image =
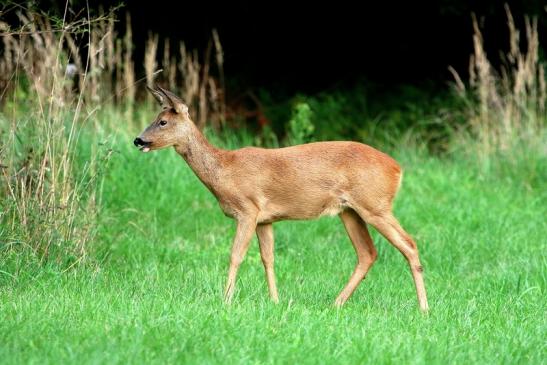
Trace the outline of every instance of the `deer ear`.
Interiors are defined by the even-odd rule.
[[[168,101],[172,109],[173,108],[174,109],[176,113],[181,114],[188,116],[188,108],[180,98],[173,93],[167,90],[160,87],[158,87],[159,91],[160,91],[164,94]]]
[[[160,92],[159,90],[150,88],[148,85],[146,87],[151,94],[157,99],[160,104],[161,105],[165,108],[167,100],[166,99],[165,95]]]

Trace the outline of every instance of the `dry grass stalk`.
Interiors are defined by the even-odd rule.
[[[457,89],[463,97],[473,101],[467,115],[471,132],[480,140],[481,156],[487,156],[499,152],[511,152],[514,148],[516,143],[527,143],[537,138],[545,120],[545,76],[544,65],[539,60],[539,40],[537,26],[537,19],[531,19],[525,16],[526,49],[522,50],[520,46],[520,35],[508,6],[506,5],[507,22],[509,30],[509,52],[502,58],[507,61],[497,72],[486,55],[483,39],[477,19],[472,16],[474,33],[473,38],[474,54],[470,57],[469,72],[469,89],[466,89],[460,77],[453,68],[448,69],[455,77]]]
[[[220,87],[216,88],[215,93],[218,96],[212,99],[216,101],[216,102],[219,107],[220,122],[224,125],[225,123],[226,112],[225,93],[224,95],[225,90],[224,62],[224,55],[222,45],[220,41],[220,38],[216,29],[213,29],[212,35],[215,48],[216,59],[216,63],[219,74],[220,82]]]
[[[98,75],[99,71],[98,55],[101,51],[99,47],[99,35],[95,32],[91,32],[89,36],[90,36],[89,47],[89,72],[88,76],[89,80],[89,95],[92,101],[99,101],[98,89],[99,87],[99,79]]]
[[[78,260],[84,259],[91,232],[87,221],[95,214],[94,191],[87,183],[94,178],[86,172],[77,173],[73,157],[75,152],[79,127],[82,94],[75,96],[70,86],[71,76],[66,73],[68,61],[72,61],[76,64],[82,64],[74,39],[75,35],[84,25],[62,23],[57,29],[45,16],[29,12],[19,12],[18,17],[23,26],[17,31],[6,29],[0,34],[9,51],[0,61],[0,68],[13,74],[6,87],[20,88],[23,80],[29,81],[29,87],[24,90],[24,99],[17,98],[20,93],[14,93],[12,98],[3,93],[2,102],[12,101],[17,107],[6,109],[0,118],[1,130],[5,130],[0,146],[1,176],[0,192],[1,222],[3,227],[9,227],[9,231],[1,231],[8,239],[24,242],[23,246],[7,250],[18,250],[28,247],[35,260],[42,262],[53,258],[62,259],[54,253],[61,246],[64,254],[70,254]],[[99,44],[87,39],[92,48]],[[85,76],[80,93],[86,89]],[[85,204],[80,200],[85,194],[87,199]],[[97,52],[89,52],[89,57],[96,56]],[[98,62],[100,58],[96,58],[93,62]]]
[[[7,23],[0,21],[0,33],[4,50],[0,59],[0,106],[12,106],[0,112],[0,130],[5,131],[0,142],[0,223],[9,229],[10,239],[22,241],[32,248],[32,255],[41,262],[56,257],[52,249],[61,247],[79,260],[85,258],[93,227],[90,223],[97,209],[92,181],[96,175],[96,159],[83,167],[75,165],[74,158],[82,120],[88,117],[80,116],[84,103],[94,110],[105,101],[123,103],[129,113],[136,97],[134,57],[130,14],[126,14],[126,28],[123,37],[115,32],[113,15],[100,13],[97,19],[80,19],[70,24],[51,21],[46,16],[30,12],[19,12],[17,16],[21,26],[14,30]],[[183,95],[192,108],[193,117],[202,128],[210,121],[216,128],[224,117],[224,77],[222,71],[223,56],[218,34],[213,33],[213,40],[201,63],[197,51],[187,52],[183,43],[178,56],[171,53],[170,40],[165,40],[162,62],[169,87]],[[157,64],[158,35],[151,35],[146,48],[145,66],[147,84],[152,84]],[[220,85],[212,74],[210,62],[213,45],[216,52],[216,73],[220,75]],[[177,89],[176,82],[179,77],[182,83]]]
[[[179,70],[182,80],[182,89],[180,93],[185,101],[191,106],[191,116],[196,122],[199,128],[203,128],[207,122],[211,123],[214,129],[218,129],[225,118],[226,110],[224,98],[222,62],[223,56],[218,54],[223,52],[220,45],[215,46],[218,73],[221,79],[221,85],[218,85],[211,73],[210,59],[215,41],[209,44],[205,53],[203,63],[199,59],[198,55],[196,51],[189,53],[184,43],[180,44],[180,53]]]
[[[126,98],[125,98],[128,105],[132,106],[135,99],[136,92],[135,83],[135,73],[134,64],[132,56],[133,50],[132,32],[131,21],[130,13],[126,13],[126,32],[124,38],[124,47],[123,70],[123,78],[125,86],[124,89]]]
[[[85,27],[88,32],[85,37],[80,34],[65,32],[60,33],[60,38],[53,38],[48,35],[51,31],[49,20],[33,13],[19,13],[19,18],[24,27],[24,32],[6,32],[2,38],[4,50],[0,63],[0,87],[4,90],[15,73],[15,65],[22,67],[38,93],[41,103],[45,103],[50,95],[57,100],[58,105],[65,105],[77,96],[82,98],[87,105],[96,106],[107,101],[122,103],[131,109],[137,95],[135,68],[133,57],[133,39],[130,14],[126,13],[126,23],[125,34],[121,35],[117,34],[114,28],[114,18],[109,14],[105,14],[101,11],[97,20],[93,22],[78,22],[79,27]],[[180,93],[191,106],[193,117],[201,129],[209,122],[217,129],[224,121],[226,112],[225,101],[223,63],[224,56],[218,33],[214,30],[202,62],[196,51],[188,52],[182,42],[178,54],[174,54],[169,40],[165,38],[162,58],[163,74],[162,78],[169,88]],[[150,34],[145,46],[146,51],[144,61],[146,83],[151,87],[158,68],[157,56],[159,43],[158,35]],[[51,94],[51,88],[58,76],[63,79],[62,88]],[[56,47],[61,50],[58,56],[48,51]],[[9,31],[9,24],[0,22],[0,27]],[[87,62],[82,62],[81,56],[88,54]],[[212,55],[217,67],[210,67]],[[57,72],[49,72],[53,68],[57,68]],[[177,86],[177,79],[182,82]]]
[[[157,34],[149,33],[145,48],[144,64],[146,79],[146,83],[148,87],[153,88],[154,80],[154,74],[157,68],[157,64],[156,59],[159,38]],[[148,97],[149,101],[153,101],[153,96],[148,93]]]
[[[70,34],[66,34],[66,39],[69,50],[69,62],[73,63],[75,68],[74,70],[77,80],[78,90],[82,90],[84,85],[84,77],[82,70],[84,69],[80,55],[79,50],[74,39],[74,36]],[[72,89],[72,84],[70,83],[68,88]],[[69,72],[67,68],[67,73]]]
[[[123,58],[122,54],[123,50],[122,39],[116,39],[116,43],[114,56],[115,62],[115,77],[114,75],[115,85],[114,89],[115,95],[115,101],[119,103],[123,101],[124,97],[123,93],[124,85],[124,70],[125,68],[123,62]]]
[[[176,90],[177,88],[176,82],[177,78],[177,62],[175,57],[171,56],[170,41],[168,37],[164,41],[164,50],[163,54],[162,67],[164,72],[166,76],[167,84],[170,90]]]

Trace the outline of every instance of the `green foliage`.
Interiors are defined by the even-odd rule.
[[[355,103],[356,100],[351,99],[350,93],[345,94],[339,93],[334,93],[330,94],[323,94],[316,97],[306,99],[314,113],[314,122],[317,126],[317,139],[322,140],[335,140],[343,138],[355,139],[355,131],[362,127],[360,117],[363,113],[361,112],[359,103]]]
[[[362,141],[384,149],[391,149],[399,145],[403,141],[411,144],[413,148],[424,146],[436,153],[443,153],[449,150],[448,144],[455,131],[461,128],[465,123],[464,111],[467,105],[460,99],[445,91],[423,90],[408,86],[392,90],[388,96],[377,86],[360,86],[349,90],[324,92],[316,95],[300,95],[288,101],[274,100],[265,90],[259,94],[264,101],[266,114],[272,122],[271,128],[267,128],[256,140],[257,145],[271,146],[267,141],[271,141],[271,131],[275,132],[277,136],[288,136],[292,134],[307,133],[301,122],[296,122],[294,117],[299,118],[295,107],[304,103],[310,110],[306,117],[310,119],[305,123],[314,125],[313,140],[319,141],[334,140],[349,140]],[[286,115],[291,109],[293,114]],[[296,131],[292,130],[296,124]]]
[[[309,142],[313,140],[313,138],[315,127],[312,121],[312,111],[309,105],[305,102],[298,102],[293,108],[292,116],[288,123],[287,140],[290,145],[301,144]]]
[[[472,161],[462,158],[439,158],[404,147],[393,153],[407,171],[394,211],[405,228],[415,237],[420,249],[431,307],[428,317],[418,312],[412,279],[403,256],[372,230],[380,258],[345,308],[338,310],[331,305],[355,266],[355,254],[339,219],[329,218],[306,222],[283,222],[275,225],[276,245],[276,266],[281,303],[273,306],[268,299],[262,265],[255,239],[241,268],[234,303],[227,307],[221,301],[234,224],[222,214],[214,198],[172,149],[142,155],[130,143],[148,117],[143,113],[142,120],[106,131],[103,136],[82,135],[79,159],[83,162],[97,141],[111,143],[114,149],[102,187],[98,230],[91,254],[99,263],[75,267],[64,274],[55,265],[13,272],[10,262],[0,262],[0,357],[2,363],[254,363],[370,363],[487,364],[541,363],[547,355],[544,345],[546,281],[544,239],[547,232],[542,218],[547,215],[545,189],[538,186],[522,189],[516,177],[480,174]],[[248,137],[231,134],[214,141],[232,146],[249,142]],[[103,124],[112,125],[119,120],[114,112],[101,116]]]

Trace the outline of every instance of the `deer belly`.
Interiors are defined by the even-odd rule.
[[[259,213],[258,220],[260,222],[272,222],[282,220],[302,220],[313,219],[322,216],[333,216],[338,214],[346,208],[345,199],[334,198],[320,201],[314,200],[295,199],[291,201],[287,200],[282,203],[278,202],[269,202],[263,206]]]

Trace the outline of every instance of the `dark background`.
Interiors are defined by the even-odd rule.
[[[205,49],[213,28],[218,29],[225,54],[225,72],[232,88],[265,88],[289,95],[298,92],[312,93],[328,89],[351,87],[357,82],[389,87],[405,84],[431,88],[442,87],[451,77],[446,68],[449,64],[465,74],[472,49],[471,12],[475,13],[482,22],[488,55],[497,55],[500,49],[508,50],[508,40],[504,2],[499,0],[379,1],[354,2],[344,1],[314,2],[248,1],[127,1],[119,11],[119,28],[124,29],[124,10],[131,12],[138,67],[142,62],[143,45],[149,30],[175,41],[184,40],[190,48]],[[518,25],[523,29],[523,14],[539,15],[540,36],[544,39],[546,12],[542,0],[508,1]],[[63,11],[64,1],[38,1],[36,6],[55,12]],[[106,8],[117,5],[119,1],[90,1],[89,6],[94,10],[102,6]],[[85,7],[85,1],[71,1],[73,9]]]

